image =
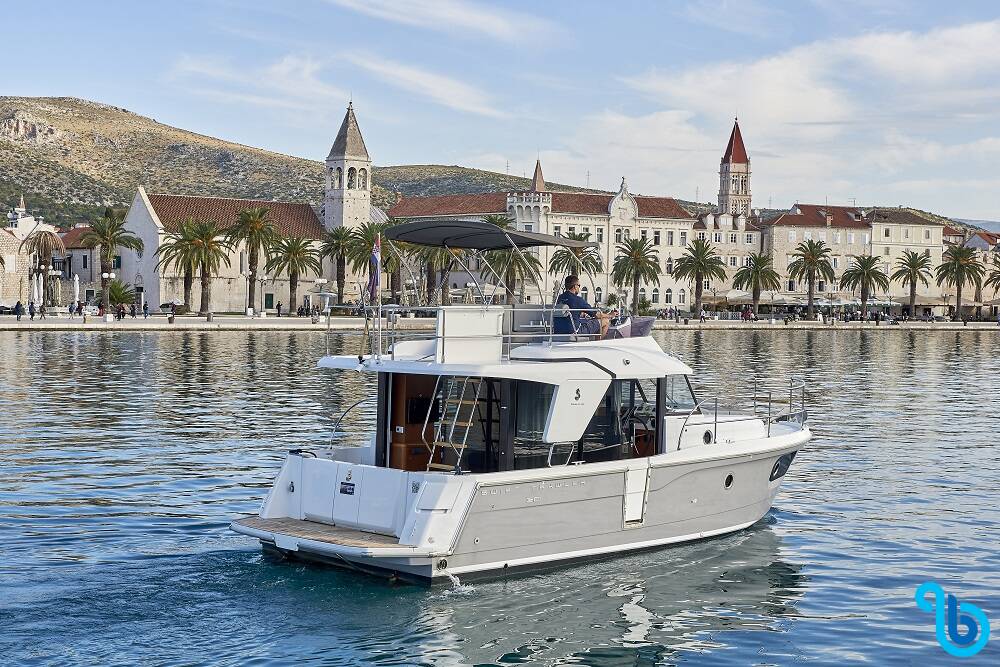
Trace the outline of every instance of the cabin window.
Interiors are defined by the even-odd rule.
[[[549,445],[543,442],[544,430],[555,387],[554,385],[525,381],[517,381],[514,390],[516,404],[515,419],[514,448],[515,469],[527,469],[547,466]]]

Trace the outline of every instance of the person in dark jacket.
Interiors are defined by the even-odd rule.
[[[14,312],[17,321],[21,321],[22,316],[24,312],[24,307],[22,302],[19,300],[15,303]]]
[[[35,305],[33,301],[30,301],[28,309],[30,320],[34,320],[36,311]]]
[[[564,280],[564,291],[556,300],[556,306],[564,305],[571,309],[569,318],[558,318],[554,323],[554,334],[600,334],[602,338],[607,332],[611,317],[610,315],[594,309],[586,300],[579,296],[581,290],[579,276],[571,275]]]

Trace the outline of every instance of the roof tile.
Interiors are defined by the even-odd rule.
[[[225,228],[234,224],[239,214],[247,209],[255,207],[266,207],[280,234],[287,237],[314,239],[322,238],[325,230],[311,205],[302,203],[180,195],[150,194],[148,198],[157,216],[167,231],[174,232],[178,230],[181,223],[191,218],[199,220],[216,222]]]

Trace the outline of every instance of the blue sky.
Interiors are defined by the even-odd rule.
[[[19,2],[4,9],[7,40],[2,94],[78,96],[117,105],[175,126],[271,150],[322,160],[351,96],[375,164],[457,163],[529,176],[537,154],[551,181],[615,188],[624,175],[633,191],[714,202],[719,158],[737,113],[752,161],[755,205],[781,207],[802,202],[906,204],[959,217],[1000,219],[1000,5],[990,2],[912,2],[901,0],[819,0],[788,2],[697,0],[669,2],[467,2],[463,0],[357,0],[109,2]]]

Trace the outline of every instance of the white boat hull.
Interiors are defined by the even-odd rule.
[[[789,428],[786,434],[777,425],[770,437],[741,442],[706,445],[646,458],[485,474],[416,473],[291,454],[257,518],[235,521],[232,529],[260,539],[265,545],[287,556],[322,561],[409,580],[432,582],[458,575],[464,579],[499,576],[518,570],[558,566],[581,560],[658,547],[721,535],[748,527],[763,517],[771,506],[788,463],[775,477],[776,470],[810,439],[809,428]]]

